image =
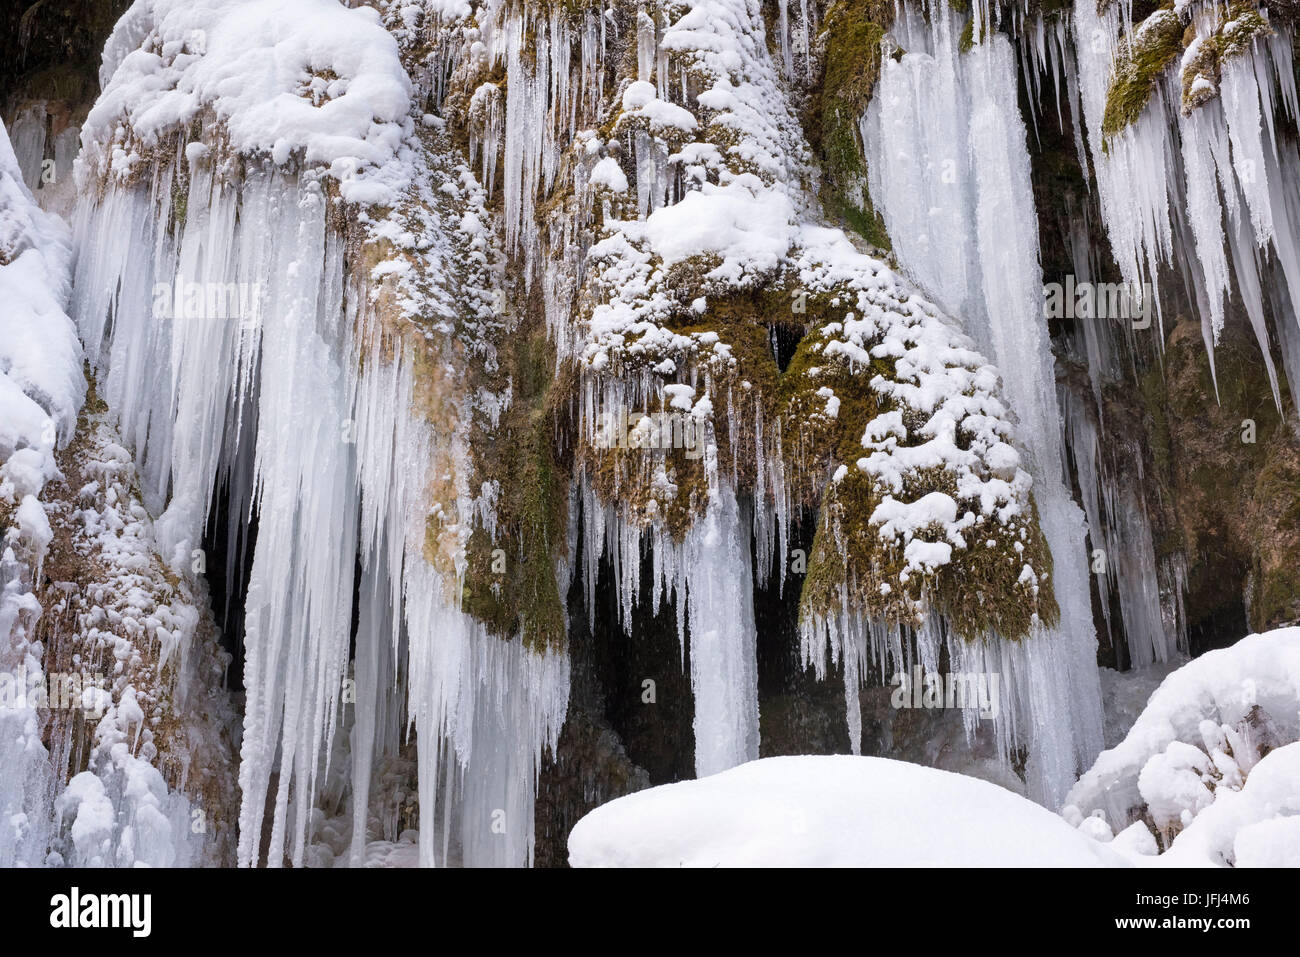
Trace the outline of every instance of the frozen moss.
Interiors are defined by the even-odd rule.
[[[1145,108],[1162,74],[1182,54],[1184,26],[1174,10],[1162,9],[1154,12],[1134,30],[1132,40],[1122,43],[1108,91],[1102,125],[1105,136],[1113,136],[1132,124]]]
[[[926,415],[895,400],[877,384],[898,378],[893,359],[877,358],[861,368],[835,357],[825,348],[835,337],[815,334],[803,340],[782,381],[782,408],[801,440],[790,452],[799,457],[800,473],[791,476],[792,488],[820,503],[820,515],[801,599],[801,617],[833,618],[843,611],[913,627],[933,612],[945,616],[960,635],[970,640],[994,633],[1013,640],[1027,635],[1036,619],[1051,624],[1058,614],[1050,582],[1051,558],[1030,502],[1017,515],[1003,519],[982,515],[978,505],[962,496],[956,471],[944,467],[907,469],[902,488],[893,488],[867,473],[861,465],[870,426],[888,413],[898,412],[909,425],[907,445],[924,442]],[[887,500],[914,502],[935,493],[952,498],[973,523],[954,546],[949,530],[939,524],[915,530],[915,538],[905,541],[884,535],[879,510]],[[921,571],[907,553],[907,541],[932,541],[953,547],[950,561]],[[835,396],[834,416],[826,415],[828,394]],[[969,443],[971,436],[959,436],[958,443]]]
[[[969,51],[974,46],[974,19],[970,18],[966,22],[960,35],[958,45],[959,51],[964,53]]]
[[[1247,2],[1237,2],[1229,5],[1226,17],[1216,32],[1218,43],[1220,59],[1225,60],[1249,52],[1256,39],[1272,33],[1268,19],[1254,4]]]
[[[1182,58],[1181,76],[1182,106],[1183,113],[1189,113],[1218,95],[1223,62],[1248,53],[1252,48],[1256,39],[1270,35],[1273,31],[1268,18],[1253,3],[1240,1],[1230,5],[1208,35],[1192,37]]]
[[[1217,96],[1220,78],[1219,59],[1219,41],[1215,35],[1194,39],[1183,56],[1180,79],[1182,112],[1186,114]]]

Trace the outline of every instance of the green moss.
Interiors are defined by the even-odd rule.
[[[564,524],[567,514],[567,487],[558,473],[552,456],[550,424],[544,414],[535,416],[530,428],[509,429],[501,441],[509,445],[503,463],[510,472],[497,477],[505,480],[498,505],[498,530],[494,538],[480,525],[473,531],[467,550],[467,572],[462,591],[463,609],[485,623],[498,637],[509,638],[519,634],[526,645],[535,649],[564,647],[565,619],[555,572],[555,553],[564,540]]]
[[[1220,59],[1224,60],[1250,52],[1257,38],[1271,35],[1272,31],[1268,20],[1264,18],[1253,3],[1238,0],[1230,5],[1223,23],[1217,32]]]
[[[865,454],[861,439],[870,420],[898,406],[869,385],[875,377],[897,378],[894,359],[874,357],[869,367],[852,367],[840,357],[827,357],[823,324],[842,317],[850,298],[832,293],[808,298],[808,313],[816,330],[801,341],[779,383],[777,410],[789,435],[787,483],[790,493],[809,505],[820,504],[820,514],[801,597],[801,616],[808,620],[834,616],[847,602],[852,612],[914,626],[923,612],[931,609],[949,617],[953,629],[969,640],[995,633],[1013,639],[1028,635],[1036,618],[1051,624],[1058,614],[1050,580],[1051,558],[1032,507],[1030,516],[1001,525],[990,520],[969,530],[970,547],[954,550],[952,561],[932,574],[908,574],[901,544],[887,543],[870,519],[885,493],[854,464]],[[958,497],[955,474],[940,468],[908,474],[901,497],[909,502],[933,491]],[[1043,576],[1038,592],[1019,578],[1026,563]],[[826,398],[817,391],[828,387],[840,402],[835,417],[825,415]],[[840,481],[821,485],[841,464],[848,467]],[[909,423],[909,430],[920,441],[920,421]],[[905,421],[916,414],[903,407]]]
[[[880,250],[889,251],[892,247],[882,216],[877,212],[869,201],[864,201],[861,206],[841,196],[831,195],[826,200],[827,211],[840,220],[869,243]]]
[[[893,19],[893,4],[877,0],[863,3],[838,0],[827,11],[824,29],[826,48],[823,76],[811,104],[811,115],[806,124],[813,147],[820,154],[826,177],[823,187],[823,201],[828,212],[878,247],[890,248],[882,221],[866,196],[866,166],[858,127],[881,69],[881,43]]]
[[[178,178],[172,181],[172,223],[175,231],[182,230],[186,222],[188,198],[188,187]]]
[[[555,575],[556,560],[566,544],[569,471],[557,450],[557,411],[553,404],[557,380],[562,390],[565,379],[554,377],[554,353],[537,309],[529,309],[523,322],[504,337],[500,368],[488,375],[500,389],[508,380],[512,402],[496,426],[486,420],[474,422],[475,483],[493,482],[497,489],[494,533],[477,523],[469,538],[461,597],[463,608],[503,639],[519,636],[526,645],[537,650],[563,647],[566,636],[564,606]]]
[[[993,33],[995,27],[988,19],[984,22],[981,35],[977,38],[974,33],[975,20],[973,16],[967,19],[959,36],[958,45],[959,52],[964,53],[969,52],[977,41],[981,43]]]
[[[968,52],[973,47],[974,43],[973,31],[974,25],[974,19],[970,18],[966,22],[960,35],[958,46],[959,51],[963,53]]]
[[[1158,10],[1135,29],[1133,42],[1122,44],[1108,92],[1102,126],[1104,136],[1113,136],[1134,123],[1145,107],[1161,75],[1182,53],[1184,28],[1177,14],[1170,10]]]
[[[896,374],[894,359],[873,359],[870,367],[852,369],[844,362],[827,358],[822,354],[827,340],[821,333],[813,333],[802,339],[781,380],[778,407],[785,421],[799,424],[799,448],[790,450],[801,457],[800,468],[793,477],[792,488],[811,504],[823,490],[813,480],[821,480],[837,464],[854,462],[864,454],[861,439],[867,423],[892,406],[882,402],[880,395],[867,385],[876,374],[892,379]],[[840,401],[837,415],[833,420],[822,414],[827,400],[816,393],[823,387],[831,389]],[[812,299],[809,308],[818,313],[828,308],[826,300]]]
[[[972,529],[968,535],[972,547],[954,550],[952,561],[934,573],[904,575],[906,564],[901,546],[883,541],[869,519],[882,497],[866,476],[851,467],[842,480],[826,491],[801,596],[800,615],[805,621],[837,616],[847,602],[850,613],[911,627],[919,625],[929,610],[945,616],[956,633],[970,641],[994,634],[1014,641],[1028,637],[1037,621],[1051,627],[1060,617],[1051,582],[1052,557],[1039,528],[1036,506],[1030,520],[1005,526]],[[917,477],[917,488],[908,497],[935,490],[956,496],[955,478],[942,470],[931,470]],[[1020,580],[1021,569],[1028,563],[1044,578],[1038,592]]]
[[[1253,491],[1252,526],[1258,530],[1254,540],[1253,571],[1254,592],[1250,605],[1252,629],[1261,631],[1300,621],[1300,448],[1286,429],[1280,429],[1270,446],[1268,455],[1255,483]]]

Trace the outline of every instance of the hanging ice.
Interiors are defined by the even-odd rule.
[[[962,55],[956,48],[956,18],[942,0],[933,7],[929,25],[914,9],[906,9],[894,32],[906,55],[898,62],[887,60],[863,124],[873,202],[882,213],[904,269],[948,311],[963,318],[966,328],[997,362],[1010,403],[1021,419],[1017,434],[1032,476],[1040,521],[1054,558],[1054,580],[1061,625],[1003,652],[1018,661],[1016,687],[1024,704],[1030,755],[1028,768],[1032,796],[1052,806],[1059,803],[1079,770],[1089,764],[1101,746],[1101,715],[1082,517],[1066,485],[1051,353],[1042,312],[1042,283],[1025,132],[1016,101],[1017,84],[1013,46],[1002,36],[993,36]]]

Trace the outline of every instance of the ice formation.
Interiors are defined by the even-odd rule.
[[[1082,518],[1065,476],[1052,355],[1042,317],[1042,282],[1025,131],[1016,101],[1014,48],[1004,36],[993,36],[964,53],[958,52],[957,17],[939,0],[927,25],[918,11],[907,9],[894,32],[906,53],[898,62],[887,61],[861,131],[869,154],[872,196],[896,242],[896,252],[905,270],[942,306],[965,319],[966,329],[1001,368],[1006,396],[1021,420],[1016,434],[1032,475],[1040,519],[1052,553],[1055,591],[1061,610],[1060,625],[1012,652],[1025,655],[1013,684],[1021,693],[1031,740],[1032,794],[1050,803],[1059,802],[1080,768],[1088,765],[1101,746],[1101,716]]]
[[[1072,112],[1087,142],[1096,179],[1103,222],[1124,281],[1136,290],[1146,285],[1159,313],[1161,284],[1170,269],[1188,273],[1207,348],[1213,350],[1223,329],[1225,300],[1231,293],[1240,297],[1262,352],[1280,404],[1269,338],[1269,313],[1293,391],[1300,371],[1296,350],[1300,267],[1296,246],[1296,141],[1280,121],[1296,119],[1297,99],[1289,23],[1279,21],[1275,30],[1249,5],[1182,4],[1177,11],[1158,11],[1181,33],[1185,25],[1196,34],[1173,66],[1142,77],[1152,87],[1148,101],[1131,123],[1115,129],[1106,120],[1115,62],[1128,51],[1130,27],[1119,7],[1099,8],[1078,0],[1072,18],[1073,35],[1091,39],[1074,45],[1077,60],[1079,107]],[[1136,28],[1133,45],[1156,26],[1154,16]],[[1205,55],[1212,45],[1215,51],[1210,70]],[[1197,71],[1218,75],[1215,83]]]
[[[56,610],[69,635],[122,661],[109,710],[74,761],[44,748],[36,710],[0,713],[0,764],[28,769],[0,785],[0,861],[193,863],[227,849],[185,833],[212,781],[189,777],[188,756],[215,753],[229,714],[199,687],[219,661],[204,574],[238,594],[245,648],[236,858],[241,865],[531,864],[537,777],[568,710],[570,584],[594,617],[603,581],[616,592],[616,628],[670,609],[692,694],[695,774],[743,783],[760,751],[757,592],[800,588],[799,659],[821,676],[843,671],[850,747],[862,749],[861,687],[912,667],[1003,676],[993,736],[1006,767],[1023,758],[1030,797],[1056,808],[1103,745],[1088,548],[1117,557],[1098,584],[1107,626],[1114,589],[1131,666],[1172,662],[1186,646],[1182,565],[1157,551],[1149,509],[1103,453],[1102,382],[1117,377],[1133,334],[1086,323],[1076,335],[1093,394],[1056,388],[1019,73],[1029,90],[1030,124],[1049,122],[1045,77],[1064,95],[1080,162],[1095,172],[1103,227],[1125,282],[1150,284],[1158,318],[1175,269],[1193,292],[1212,349],[1237,295],[1271,366],[1270,334],[1293,386],[1300,381],[1297,143],[1276,119],[1297,115],[1289,37],[1238,10],[1184,3],[1139,26],[1087,0],[1051,19],[1007,7],[898,4],[868,107],[851,119],[869,195],[894,244],[890,264],[825,221],[822,174],[800,118],[823,56],[825,3],[454,0],[343,5],[327,0],[136,0],[107,41],[99,96],[82,127],[73,244],[26,190],[48,148],[35,113],[22,121],[20,157],[0,142],[0,285],[23,307],[0,316],[0,516],[6,520],[0,623],[7,659],[39,669],[38,616]],[[34,583],[59,537],[108,563],[106,589],[40,604]],[[1165,763],[1156,828],[1181,820],[1179,781],[1207,770],[1201,757],[1175,747]],[[1141,56],[1190,24],[1197,39],[1146,89]],[[145,729],[158,712],[188,702],[206,717],[191,740]],[[1110,863],[1113,856],[1053,819],[1063,860]],[[41,497],[75,431],[82,441],[65,472],[87,480],[57,502]],[[1086,225],[1069,240],[1081,282],[1100,275]],[[791,552],[797,525],[816,510],[806,578]],[[219,519],[232,546],[219,568],[204,551]],[[100,400],[83,412],[82,346]],[[778,330],[798,329],[793,355],[776,360]],[[1136,802],[1128,768],[1113,826]],[[113,589],[135,587],[144,599],[127,615]],[[141,622],[128,641],[95,617]],[[888,776],[911,774],[877,762],[839,763]]]
[[[222,772],[217,737],[228,716],[208,691],[220,674],[203,673],[213,654],[210,634],[199,638],[201,601],[185,580],[169,583],[159,560],[148,515],[133,489],[135,477],[129,454],[100,415],[81,408],[87,392],[74,325],[67,314],[72,249],[65,225],[39,208],[25,185],[7,135],[0,135],[0,286],[5,293],[3,442],[0,446],[0,508],[5,524],[0,630],[4,635],[0,748],[5,769],[0,857],[9,864],[156,865],[195,864],[220,858],[204,815],[217,813],[211,783]],[[174,728],[176,708],[188,712],[187,728]],[[85,562],[93,563],[94,580],[85,580]]]

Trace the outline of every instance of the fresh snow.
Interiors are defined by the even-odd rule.
[[[620,798],[595,809],[578,822],[569,836],[569,863],[576,867],[1077,867],[1124,866],[1125,859],[1037,804],[993,784],[961,775],[889,759],[845,756],[802,756],[761,759],[706,778],[660,786]]]
[[[1114,829],[1127,826],[1138,811],[1149,807],[1157,822],[1179,824],[1182,810],[1190,810],[1189,820],[1215,798],[1200,778],[1221,751],[1223,755],[1215,776],[1248,775],[1259,760],[1261,749],[1300,739],[1300,628],[1287,628],[1247,637],[1228,648],[1209,651],[1168,675],[1155,691],[1122,742],[1102,753],[1071,790],[1065,801],[1085,814],[1101,811]],[[1200,759],[1207,763],[1199,772],[1191,773]]]
[[[53,533],[41,497],[47,483],[60,475],[54,457],[57,446],[70,441],[86,388],[81,366],[81,347],[66,309],[70,283],[70,236],[63,222],[39,209],[24,180],[6,128],[0,123],[0,306],[0,515],[7,519],[0,527],[0,672],[9,682],[19,677],[34,685],[44,685],[44,648],[34,632],[44,610],[36,596]],[[55,786],[54,773],[42,737],[43,719],[35,705],[25,699],[0,701],[0,865],[40,864],[52,831],[51,802]]]
[[[366,181],[366,172],[391,160],[410,129],[410,82],[398,59],[396,43],[370,7],[349,9],[331,0],[276,0],[269,2],[218,0],[138,0],[121,19],[106,43],[100,77],[103,89],[82,130],[82,160],[90,175],[129,176],[151,150],[168,147],[164,139],[208,110],[221,122],[231,150],[246,155],[269,156],[281,165],[291,157],[330,169],[348,199],[372,203],[392,198],[387,186]]]

